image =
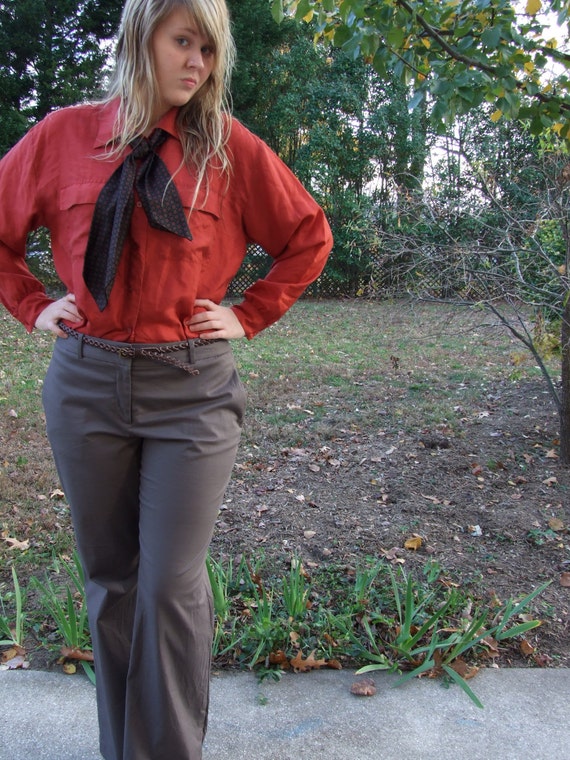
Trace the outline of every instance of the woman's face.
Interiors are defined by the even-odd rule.
[[[214,67],[215,53],[208,40],[199,31],[193,19],[184,8],[180,7],[172,11],[157,27],[152,37],[151,46],[160,99],[155,109],[154,123],[173,107],[185,106],[208,79]]]

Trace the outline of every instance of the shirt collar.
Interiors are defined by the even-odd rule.
[[[114,128],[119,105],[119,99],[116,99],[104,105],[99,115],[99,123],[94,145],[97,148],[107,146],[114,138]],[[176,125],[176,119],[178,112],[178,108],[174,107],[165,114],[155,126],[165,131],[173,137],[179,140],[178,131]]]

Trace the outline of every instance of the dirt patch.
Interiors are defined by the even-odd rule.
[[[569,507],[570,473],[559,466],[556,456],[557,421],[552,402],[541,381],[488,385],[483,405],[464,407],[458,432],[444,426],[410,432],[381,427],[374,433],[336,427],[327,442],[310,432],[310,420],[300,431],[301,445],[283,448],[262,445],[242,451],[217,527],[212,550],[226,556],[263,550],[273,567],[285,566],[293,555],[321,566],[331,563],[354,565],[366,557],[383,557],[420,573],[427,564],[435,562],[465,586],[472,586],[487,605],[495,599],[521,598],[546,580],[553,581],[533,608],[544,624],[530,634],[541,664],[561,666],[570,664],[569,629],[570,590],[560,583],[570,569]],[[418,550],[405,550],[405,542],[416,535],[422,539]],[[384,387],[381,407],[375,401],[380,423],[387,404]],[[504,663],[521,665],[523,661],[511,652]]]

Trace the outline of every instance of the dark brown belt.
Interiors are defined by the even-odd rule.
[[[207,346],[221,341],[217,339],[205,339],[201,338],[173,343],[150,345],[122,344],[116,344],[81,333],[77,331],[60,321],[57,325],[70,337],[82,341],[82,343],[125,358],[147,358],[167,365],[176,367],[192,375],[198,375],[199,371],[189,363],[168,355],[183,350],[188,350],[191,343],[194,347]]]

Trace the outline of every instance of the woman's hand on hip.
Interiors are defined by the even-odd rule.
[[[36,329],[51,331],[56,335],[63,338],[67,338],[67,336],[58,326],[58,322],[63,319],[72,322],[79,322],[83,319],[75,304],[75,298],[74,294],[68,294],[62,298],[53,302],[40,313],[35,323]]]
[[[194,315],[187,323],[188,327],[194,332],[199,333],[202,338],[209,339],[224,339],[228,340],[241,338],[245,336],[245,332],[239,320],[234,312],[231,308],[222,306],[208,299],[196,299],[195,305],[206,310]]]

